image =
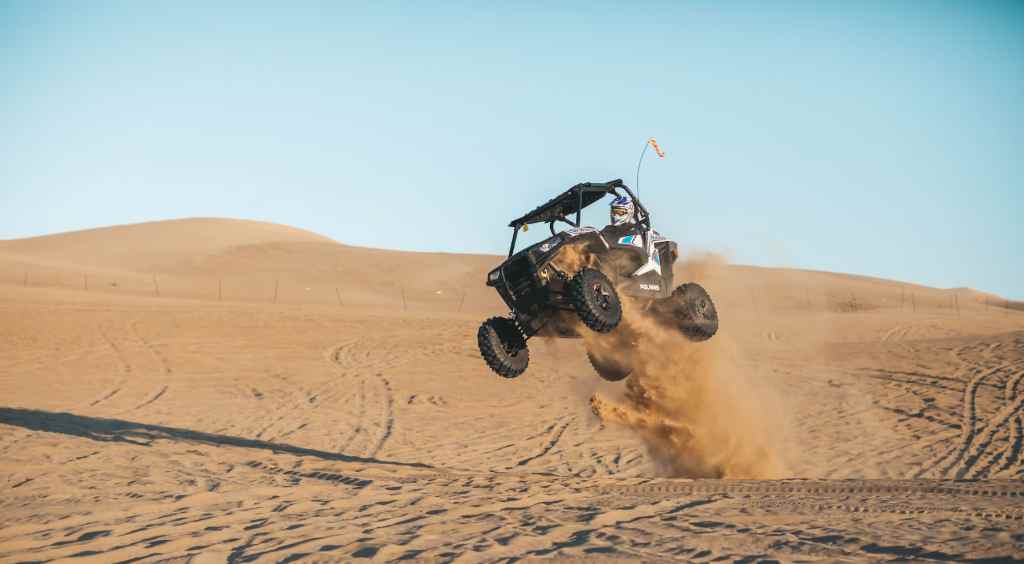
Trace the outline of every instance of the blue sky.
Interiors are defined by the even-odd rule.
[[[0,2],[0,239],[191,215],[261,219],[310,229],[350,244],[399,249],[500,253],[508,248],[507,221],[581,180],[631,179],[644,140],[654,135],[668,154],[663,161],[647,157],[639,191],[658,228],[688,248],[724,252],[735,262],[866,274],[945,287],[966,285],[1024,299],[1024,188],[1024,2],[647,2],[511,3],[9,2]],[[604,207],[586,216],[594,224],[606,219]]]

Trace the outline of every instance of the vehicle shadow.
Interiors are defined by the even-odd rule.
[[[310,457],[331,461],[370,463],[420,468],[433,468],[428,464],[392,461],[361,457],[300,447],[292,445],[166,426],[113,419],[85,416],[68,413],[4,407],[0,407],[0,423],[31,430],[75,436],[101,442],[114,442],[127,443],[145,447],[157,440],[170,440],[264,450]]]

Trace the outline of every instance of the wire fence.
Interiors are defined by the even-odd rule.
[[[366,305],[406,311],[417,309],[441,309],[460,312],[469,305],[500,300],[491,288],[482,287],[474,291],[469,284],[457,280],[440,282],[432,289],[421,283],[414,286],[397,283],[383,283],[372,287],[358,286],[351,281],[316,278],[305,280],[292,274],[271,275],[210,275],[180,276],[152,273],[72,272],[64,269],[35,265],[19,265],[16,269],[0,269],[0,284],[30,288],[64,289],[84,292],[170,299],[186,299],[213,302],[238,302],[284,304],[317,304],[344,307]]]
[[[873,312],[904,312],[908,314],[923,314],[956,317],[982,313],[1010,315],[1016,312],[1024,312],[1024,303],[991,296],[969,290],[945,290],[898,284],[887,284],[874,287],[852,283],[853,289],[843,288],[841,284],[824,284],[813,282],[805,282],[783,287],[779,284],[763,284],[751,283],[741,284],[741,291],[734,288],[732,292],[713,293],[716,303],[749,309],[756,317],[772,312],[801,310],[815,312],[828,312],[844,314],[869,314]]]
[[[373,306],[393,310],[410,311],[427,309],[460,312],[485,307],[490,309],[503,307],[496,292],[483,284],[483,274],[478,283],[471,283],[468,276],[463,279],[438,281],[433,287],[422,281],[414,285],[384,282],[372,287],[349,280],[317,278],[306,280],[291,273],[250,275],[208,275],[180,276],[152,273],[88,271],[84,272],[32,264],[20,264],[10,268],[0,269],[0,284],[37,288],[67,289],[85,292],[218,302],[238,302],[284,304],[315,304],[339,307]],[[782,284],[739,282],[735,279],[706,284],[720,310],[748,310],[757,316],[784,310],[823,311],[852,314],[886,310],[958,317],[984,311],[1006,315],[1024,312],[1024,302],[1016,302],[966,291],[928,289],[910,285],[888,284],[881,288],[838,289],[835,285],[815,283]]]

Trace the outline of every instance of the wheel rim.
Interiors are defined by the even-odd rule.
[[[508,357],[513,358],[522,350],[522,347],[518,346],[512,335],[503,335],[503,332],[497,327],[491,325],[492,342],[497,344],[496,348],[504,352]]]
[[[515,357],[521,349],[514,341],[511,337],[508,340],[504,339],[499,335],[498,340],[502,348],[509,357]]]
[[[611,306],[610,292],[606,289],[602,283],[598,282],[593,284],[593,288],[592,288],[598,304],[603,310],[608,310]]]
[[[707,319],[708,317],[709,304],[707,300],[703,298],[701,298],[696,301],[695,306],[696,313],[699,318],[703,319]]]

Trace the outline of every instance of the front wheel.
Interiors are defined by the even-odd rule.
[[[482,356],[489,367],[496,373],[505,378],[514,378],[525,372],[529,362],[529,353],[525,339],[523,335],[513,320],[503,317],[495,317],[489,319],[482,324],[478,331],[478,345]]]
[[[575,276],[571,280],[568,286],[571,302],[582,322],[589,328],[600,333],[607,333],[615,329],[621,321],[622,315],[622,306],[618,295],[611,281],[600,271],[588,268],[584,268]]]

